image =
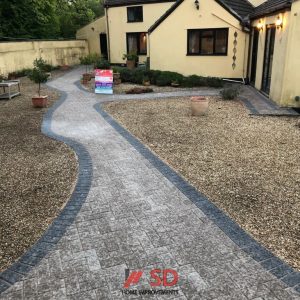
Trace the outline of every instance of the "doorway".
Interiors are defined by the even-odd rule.
[[[272,70],[273,57],[276,31],[276,27],[274,26],[269,26],[271,27],[267,27],[266,34],[265,50],[264,59],[262,85],[262,91],[268,95],[269,95],[270,91]]]
[[[100,36],[100,48],[102,56],[106,59],[108,58],[108,52],[107,41],[107,37],[106,33],[101,33]]]
[[[257,62],[258,47],[259,37],[259,32],[258,28],[254,27],[253,30],[253,36],[252,53],[251,66],[251,70],[250,83],[253,85],[255,85],[256,76]]]

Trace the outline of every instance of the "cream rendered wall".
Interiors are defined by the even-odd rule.
[[[300,96],[300,56],[299,52],[300,46],[300,0],[293,3],[291,12],[290,17],[290,27],[288,40],[286,60],[284,75],[282,96],[281,99],[280,104],[284,106],[300,107],[300,101],[296,101],[295,98],[296,96]]]
[[[185,1],[166,19],[150,34],[150,63],[151,69],[174,71],[187,75],[195,74],[205,76],[212,76],[228,78],[239,78],[246,77],[249,34],[242,31],[242,28],[239,21],[223,8],[215,0],[208,0],[204,1],[200,1],[200,10],[195,9],[194,1]],[[229,28],[228,51],[228,56],[187,56],[187,29],[204,29],[207,28]],[[236,68],[232,68],[233,59],[234,37],[234,32],[238,33],[237,41]]]
[[[127,23],[127,6],[117,7],[112,7],[107,9],[109,38],[110,58],[111,63],[126,63],[122,58],[123,54],[127,53],[126,38],[126,33],[133,32],[147,32],[148,30],[160,16],[164,14],[167,9],[174,3],[172,2],[166,2],[164,3],[146,4],[142,4],[143,8],[143,22],[131,23]],[[142,62],[146,60],[147,56],[140,56],[138,61]],[[148,41],[148,48],[149,46],[149,39]]]
[[[287,51],[289,27],[290,12],[285,12],[263,18],[260,19],[264,26],[260,33],[258,45],[257,63],[256,76],[255,86],[259,91],[262,86],[262,81],[264,60],[264,56],[266,35],[266,26],[275,24],[278,16],[282,17],[283,23],[283,28],[276,29],[275,44],[274,49],[272,70],[271,79],[270,93],[269,97],[277,103],[281,104],[283,84],[283,77],[285,66]],[[252,22],[252,26],[257,26],[259,19]]]
[[[87,40],[90,54],[91,53],[96,53],[101,54],[100,43],[100,33],[106,33],[106,19],[104,15],[103,17],[99,18],[93,22],[85,26],[77,31],[76,35],[76,39],[83,39]]]
[[[0,74],[6,75],[11,72],[20,70],[26,68],[32,68],[34,60],[41,57],[54,66],[61,65],[74,65],[79,63],[79,58],[88,53],[88,49],[86,41],[82,40],[71,40],[67,41],[41,41],[19,42],[0,42]]]
[[[267,1],[265,0],[248,0],[252,5],[256,7],[260,5],[265,2]]]

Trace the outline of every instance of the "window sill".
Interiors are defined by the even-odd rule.
[[[186,56],[228,56],[227,52],[226,54],[201,54],[195,53],[197,54],[193,53],[187,53]]]
[[[143,23],[143,19],[142,21],[127,21],[127,23]]]

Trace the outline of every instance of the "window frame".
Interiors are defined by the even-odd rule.
[[[229,32],[229,28],[203,28],[199,29],[188,29],[187,32],[187,56],[228,56],[228,46]],[[204,32],[205,31],[213,31],[213,53],[211,54],[207,54],[199,52],[200,53],[191,53],[189,50],[189,41],[190,33],[193,32],[199,32],[200,36],[199,39],[199,51],[201,51],[201,42],[202,32]],[[218,31],[226,31],[227,36],[226,43],[226,52],[224,53],[216,53],[216,32]]]
[[[147,56],[148,48],[148,43],[147,32],[127,32],[126,35],[126,44],[127,54],[129,53],[129,49],[128,36],[131,35],[135,35],[137,39],[137,55],[142,56]],[[145,34],[147,40],[146,41],[146,51],[145,53],[141,53],[140,50],[140,36],[141,34]]]
[[[143,22],[143,6],[139,5],[141,6],[131,6],[127,7],[127,23],[139,23]],[[135,9],[137,8],[141,8],[142,11],[141,16],[141,20],[134,21],[130,21],[129,18],[129,10],[131,9]]]

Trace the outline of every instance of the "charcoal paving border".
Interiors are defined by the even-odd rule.
[[[42,133],[51,138],[62,142],[66,144],[74,150],[78,158],[78,176],[75,188],[69,200],[62,211],[54,220],[39,240],[17,261],[7,269],[0,273],[0,294],[3,292],[15,283],[19,281],[39,263],[56,245],[67,229],[73,222],[75,218],[86,198],[90,189],[93,175],[92,160],[88,152],[84,146],[68,138],[55,134],[51,129],[51,123],[53,114],[63,103],[67,99],[67,93],[60,91],[61,95],[60,99],[45,113],[42,125]],[[48,88],[53,89],[53,88],[48,86]]]
[[[127,130],[121,125],[110,115],[102,109],[101,104],[97,104],[93,106],[98,113],[122,136],[142,155],[163,175],[171,182],[188,198],[199,208],[237,245],[246,253],[256,261],[264,268],[290,287],[293,287],[296,291],[300,293],[300,272],[294,269],[280,259],[255,240],[236,223],[195,188],[184,179],[175,171],[165,163]]]

